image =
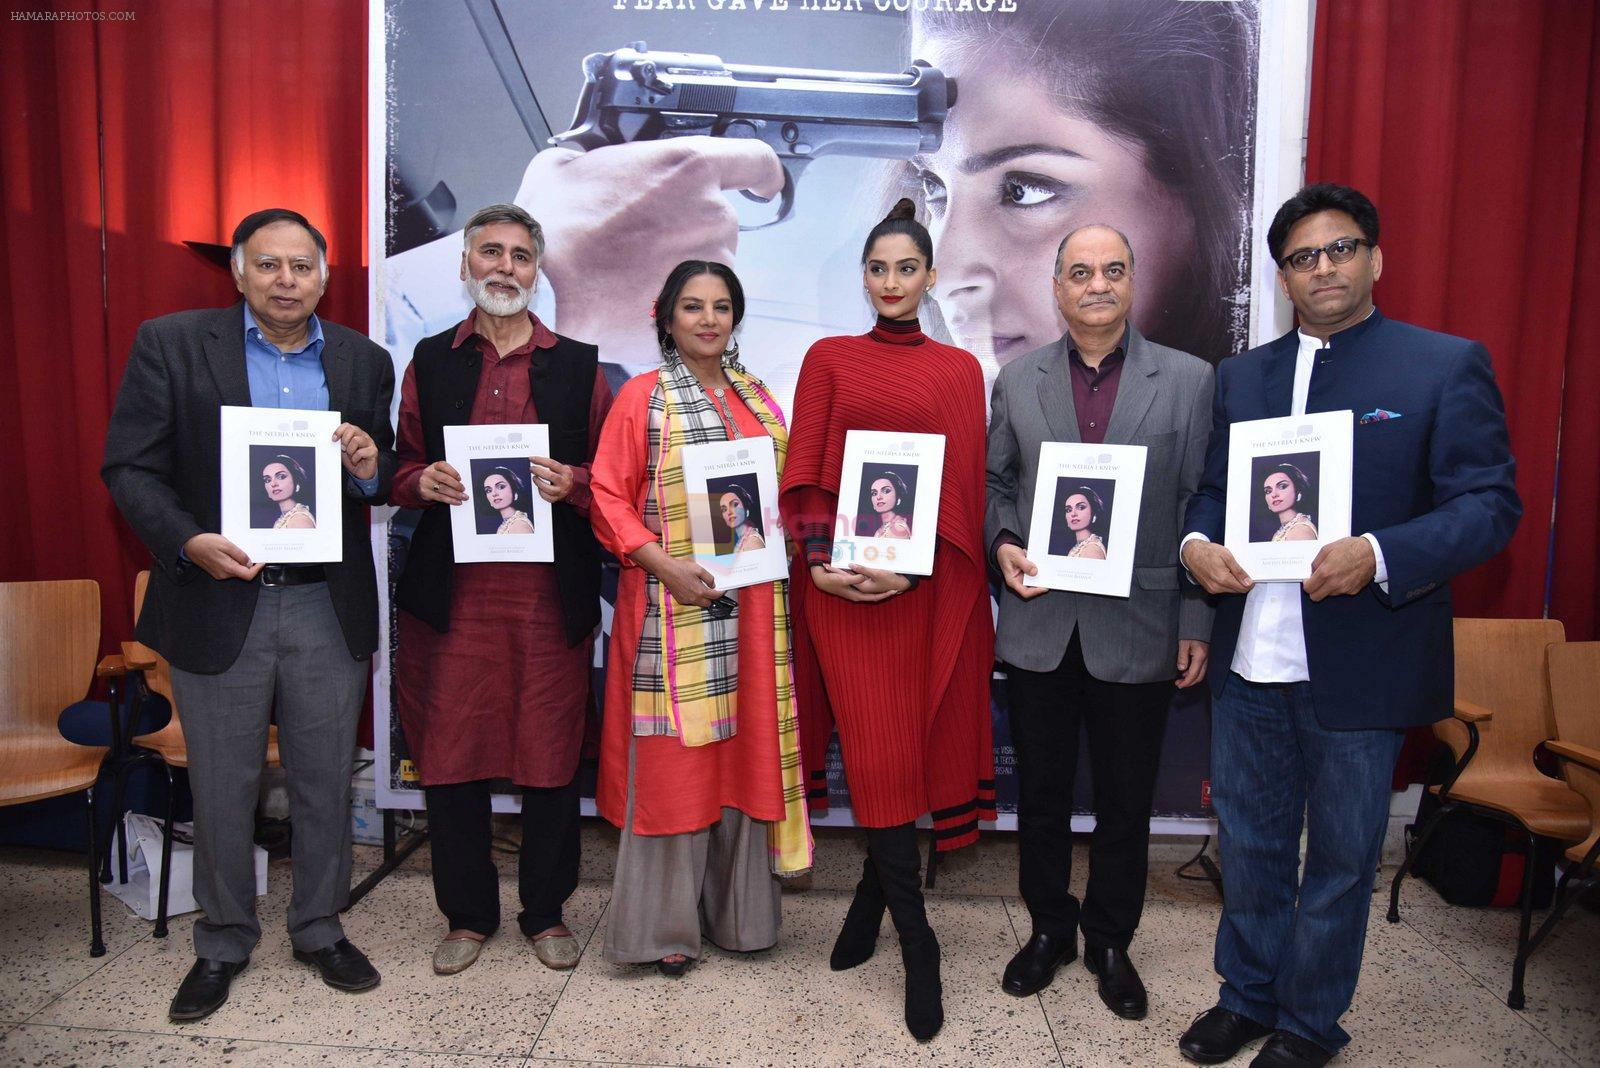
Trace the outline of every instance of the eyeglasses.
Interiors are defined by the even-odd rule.
[[[1326,253],[1330,262],[1337,265],[1349,262],[1363,245],[1369,248],[1375,247],[1373,243],[1360,238],[1341,238],[1319,248],[1307,248],[1294,251],[1280,261],[1280,266],[1287,266],[1300,273],[1310,272],[1315,269],[1322,254]]]

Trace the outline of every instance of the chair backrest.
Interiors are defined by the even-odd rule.
[[[1482,743],[1465,775],[1475,778],[1537,775],[1532,755],[1540,744],[1556,736],[1547,680],[1547,646],[1565,641],[1563,624],[1556,620],[1455,619],[1455,696],[1493,711],[1493,721],[1481,727]]]
[[[0,730],[56,734],[58,718],[65,707],[85,698],[94,677],[100,632],[100,592],[96,581],[84,579],[0,583]]]
[[[1552,644],[1548,649],[1549,687],[1557,739],[1600,751],[1600,642]],[[1600,773],[1584,767],[1573,761],[1563,761],[1568,783],[1588,800],[1596,819],[1600,819]]]
[[[155,669],[145,671],[145,683],[150,691],[164,697],[172,708],[173,721],[177,719],[176,703],[173,699],[171,680],[171,666],[165,658],[157,654]],[[142,608],[148,585],[150,573],[147,569],[137,574],[134,595],[134,622],[137,623]]]

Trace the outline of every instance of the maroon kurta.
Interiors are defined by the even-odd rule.
[[[821,592],[812,584],[804,559],[797,561],[791,591],[804,757],[814,801],[825,799],[821,766],[828,738],[837,723],[855,820],[867,827],[895,826],[931,812],[940,851],[977,841],[979,819],[994,819],[994,780],[988,688],[993,666],[993,630],[982,547],[985,435],[981,371],[970,353],[930,340],[911,324],[889,324],[860,337],[822,338],[807,353],[798,382],[780,504],[787,529],[813,542],[807,551],[821,553],[836,514],[845,434],[852,429],[942,434],[946,438],[933,575],[905,593],[874,604],[858,604]]]
[[[571,782],[579,760],[588,697],[592,642],[567,647],[554,563],[470,563],[454,565],[449,633],[441,633],[405,611],[399,611],[399,644],[395,672],[395,697],[408,749],[425,786],[505,777],[522,786],[553,787]],[[531,352],[554,345],[557,338],[534,317],[534,334],[526,345],[501,357],[475,329],[476,311],[458,327],[453,347],[474,343],[484,359],[469,422],[475,425],[540,422],[528,383]],[[427,463],[414,375],[409,367],[403,378],[397,442],[399,465],[389,497],[400,507],[449,507],[422,501],[418,484]],[[612,397],[608,384],[597,368],[588,421],[591,462]],[[566,502],[587,517],[590,503],[589,466],[573,467],[574,485]]]

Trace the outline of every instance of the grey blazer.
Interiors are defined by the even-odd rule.
[[[1027,671],[1051,671],[1061,662],[1075,627],[1079,632],[1086,667],[1095,678],[1108,682],[1141,683],[1175,679],[1178,640],[1209,640],[1213,610],[1202,591],[1190,585],[1180,593],[1178,550],[1187,503],[1201,477],[1212,421],[1214,369],[1201,358],[1147,341],[1129,324],[1126,359],[1105,438],[1106,444],[1138,444],[1148,448],[1130,598],[1053,591],[1026,601],[1001,586],[996,658]],[[985,540],[991,555],[1002,532],[1027,543],[1041,442],[1081,442],[1068,363],[1070,335],[1005,365],[994,384],[988,442]]]
[[[154,565],[135,635],[179,668],[197,674],[220,674],[237,659],[253,617],[259,586],[234,579],[216,580],[180,557],[180,549],[194,534],[220,531],[220,405],[250,406],[241,305],[180,312],[144,322],[138,330],[108,429],[102,476],[119,510],[153,556]],[[360,333],[323,319],[323,361],[331,409],[370,434],[378,448],[378,485],[372,498],[362,498],[347,479],[343,501],[343,563],[326,565],[329,592],[351,656],[364,659],[376,650],[378,631],[376,580],[364,507],[384,502],[397,464],[390,413],[395,374],[388,353]]]

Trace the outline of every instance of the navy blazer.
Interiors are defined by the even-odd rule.
[[[1313,602],[1302,593],[1303,625],[1313,699],[1319,721],[1327,728],[1396,728],[1429,723],[1450,716],[1453,703],[1453,640],[1449,581],[1504,549],[1521,515],[1504,409],[1487,350],[1479,343],[1387,319],[1375,310],[1366,320],[1333,336],[1312,375],[1306,411],[1352,410],[1354,414],[1352,533],[1375,535],[1387,563],[1388,594],[1374,582],[1360,593]],[[1186,529],[1223,541],[1230,423],[1290,415],[1299,336],[1293,331],[1269,343],[1221,362],[1216,379],[1213,428],[1204,475],[1188,506]],[[1213,629],[1210,681],[1215,695],[1230,673],[1246,596],[1219,596]],[[1361,415],[1383,410],[1399,417],[1360,423]]]

